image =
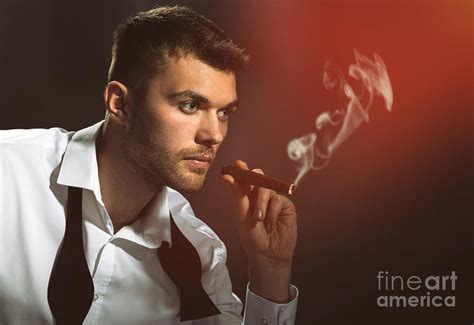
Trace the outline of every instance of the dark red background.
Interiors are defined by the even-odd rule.
[[[216,21],[253,56],[252,63],[239,77],[239,95],[242,103],[204,192],[189,197],[196,213],[212,227],[226,243],[229,251],[228,264],[236,292],[243,299],[247,280],[246,261],[232,217],[229,198],[218,174],[218,167],[235,159],[246,159],[250,166],[263,168],[267,173],[281,178],[292,179],[296,176],[296,165],[286,157],[286,145],[292,139],[314,131],[314,121],[318,114],[334,106],[334,95],[324,89],[321,82],[324,62],[330,58],[345,71],[353,61],[352,49],[356,48],[369,57],[375,52],[383,58],[391,79],[394,93],[393,112],[387,113],[380,98],[373,103],[370,124],[363,124],[335,154],[329,166],[321,172],[310,172],[303,180],[294,198],[299,214],[299,239],[294,264],[294,282],[300,289],[297,324],[451,324],[472,323],[473,290],[472,271],[473,227],[473,67],[473,1],[242,1],[160,1],[164,4],[176,3],[187,4]],[[104,113],[101,93],[106,81],[111,32],[120,19],[139,10],[150,8],[156,1],[124,1],[79,2],[51,1],[8,1],[0,3],[0,93],[1,103],[0,128],[61,127],[77,130],[101,119]],[[398,308],[384,309],[377,307],[377,272],[386,270],[391,274],[424,276],[457,273],[456,308]]]

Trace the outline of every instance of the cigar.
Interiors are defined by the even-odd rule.
[[[224,166],[221,170],[221,174],[227,174],[232,176],[239,181],[242,182],[260,187],[262,187],[273,190],[281,194],[287,195],[291,195],[295,193],[296,188],[295,184],[294,184],[264,175],[248,170],[243,169],[235,166]]]

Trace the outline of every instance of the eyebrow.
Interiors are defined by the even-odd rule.
[[[209,104],[209,99],[204,96],[203,95],[191,90],[185,90],[183,91],[169,94],[167,97],[170,100],[176,100],[182,98],[189,98],[195,101],[197,101],[205,104]],[[237,107],[239,103],[237,99],[233,101],[218,109],[227,109]]]
[[[209,99],[202,95],[196,92],[189,90],[179,92],[170,94],[166,97],[170,100],[174,100],[185,97],[190,98],[193,100],[208,104],[209,103]]]
[[[220,108],[220,110],[224,110],[228,109],[235,108],[239,105],[239,101],[237,99],[229,103],[223,107]]]

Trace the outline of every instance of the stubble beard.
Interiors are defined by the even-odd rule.
[[[151,182],[159,186],[168,186],[180,192],[189,193],[200,191],[204,186],[206,180],[207,170],[188,167],[183,159],[187,155],[197,152],[195,149],[183,149],[177,152],[172,152],[166,145],[165,141],[159,138],[153,137],[147,129],[146,124],[135,120],[124,140],[124,148],[125,158],[136,172],[142,176],[146,181]]]

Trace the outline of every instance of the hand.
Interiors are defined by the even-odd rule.
[[[283,301],[288,299],[288,295],[291,272],[291,267],[297,236],[296,209],[289,199],[269,189],[256,187],[239,182],[230,175],[223,175],[223,180],[228,184],[232,194],[235,210],[235,214],[243,245],[249,259],[250,273],[250,287],[253,292],[273,301]],[[245,162],[238,160],[233,165],[248,170],[248,166]],[[254,172],[263,173],[261,169],[253,169]]]

